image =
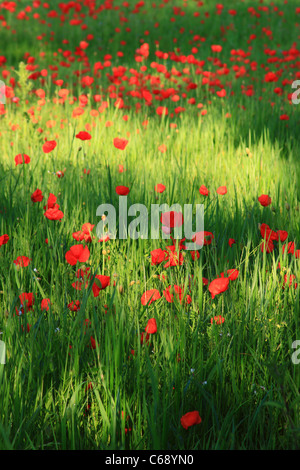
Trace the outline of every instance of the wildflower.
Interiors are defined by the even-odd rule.
[[[130,190],[128,187],[124,186],[117,186],[116,188],[116,192],[118,195],[125,196],[129,194]]]
[[[145,330],[148,334],[155,334],[157,331],[157,324],[155,318],[150,318],[147,323]]]
[[[114,143],[115,148],[122,150],[124,150],[126,147],[128,143],[128,140],[121,138],[114,138],[113,145]]]
[[[258,200],[263,207],[265,207],[271,204],[272,200],[270,196],[265,194],[262,194],[262,195],[258,197]]]
[[[95,278],[95,280],[93,284],[92,289],[94,297],[98,297],[100,293],[100,291],[104,289],[110,285],[110,276],[102,275],[96,275]]]
[[[229,278],[225,277],[221,277],[214,280],[209,284],[209,291],[211,294],[213,300],[216,295],[217,295],[224,292],[228,289],[229,285]]]
[[[68,304],[68,309],[74,312],[78,311],[80,308],[80,301],[78,300],[74,301],[76,302],[72,301]]]
[[[148,305],[148,306],[153,302],[157,300],[161,297],[159,291],[156,289],[151,289],[149,290],[145,291],[141,298],[141,302],[143,306]]]
[[[30,264],[31,260],[31,259],[25,256],[19,256],[13,261],[16,266],[22,267],[26,267]]]
[[[9,236],[6,234],[2,235],[0,237],[0,247],[5,244],[7,244],[9,240]]]
[[[43,152],[46,153],[50,153],[57,145],[56,141],[54,140],[50,141],[46,141],[43,145]]]
[[[199,188],[199,192],[201,195],[208,196],[209,194],[209,190],[205,187],[207,186],[201,185],[201,187]]]
[[[64,216],[63,212],[57,208],[51,208],[47,210],[46,211],[44,214],[45,217],[50,220],[59,220],[63,218]]]
[[[200,424],[202,420],[200,416],[198,411],[191,411],[182,416],[180,420],[181,424],[183,427],[183,428],[187,430],[190,427],[197,424]]]
[[[31,200],[33,203],[40,202],[42,201],[44,196],[43,195],[41,190],[40,189],[36,189],[32,194],[31,196]]]
[[[29,156],[25,154],[19,154],[15,156],[15,166],[18,166],[20,164],[29,164],[31,160]]]
[[[158,193],[163,193],[165,191],[166,187],[162,184],[157,184],[154,189],[156,189],[154,190]]]
[[[225,186],[220,186],[219,188],[218,186],[217,193],[217,194],[221,195],[225,195],[227,192],[227,187]]]
[[[75,137],[83,141],[90,140],[91,140],[92,137],[91,136],[88,132],[84,131],[80,131]]]
[[[216,316],[215,315],[212,319],[211,317],[211,324],[217,323],[215,324],[220,325],[224,323],[225,319],[225,318],[220,315]]]
[[[79,244],[77,245],[73,245],[70,249],[65,255],[65,258],[68,263],[73,266],[78,262],[85,262],[89,259],[90,253],[90,252],[87,246],[85,248],[83,245]]]

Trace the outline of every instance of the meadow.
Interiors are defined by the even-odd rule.
[[[0,1],[0,73],[2,100],[0,115],[0,339],[5,344],[6,362],[0,365],[0,450],[9,450],[265,450],[298,450],[300,435],[300,222],[300,104],[293,103],[293,83],[300,79],[300,9],[296,1],[202,1],[164,0],[160,2],[104,0],[34,2]],[[196,235],[205,245],[191,252],[183,245],[187,240],[165,239],[162,233],[174,234],[174,226],[181,224],[181,215],[161,220],[159,239],[97,237],[98,206],[107,203],[117,208],[125,194],[129,205],[139,203],[151,210],[151,204],[204,204],[204,231]]]

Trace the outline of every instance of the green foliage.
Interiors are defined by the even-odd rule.
[[[18,81],[20,100],[24,111],[26,104],[26,100],[28,100],[29,96],[30,93],[33,88],[33,83],[30,79],[29,81],[30,72],[26,69],[26,65],[23,61],[19,63],[19,69],[14,71],[17,76],[18,80]]]

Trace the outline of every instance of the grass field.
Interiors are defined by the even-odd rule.
[[[300,79],[300,11],[297,2],[241,1],[191,1],[77,1],[69,2],[0,2],[0,78],[5,86],[6,101],[0,108],[0,336],[6,347],[6,364],[0,364],[0,450],[77,450],[277,450],[298,449],[300,436],[300,317],[299,291],[300,273],[300,164],[300,106],[292,102],[293,82]],[[119,186],[127,188],[128,205],[144,204],[150,213],[152,204],[204,205],[205,246],[192,253],[178,240],[160,239],[110,239],[100,242],[96,229],[101,218],[96,211],[100,204],[120,205]]]

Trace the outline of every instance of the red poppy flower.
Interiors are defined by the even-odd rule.
[[[30,264],[31,260],[31,259],[25,256],[19,256],[16,258],[17,259],[13,261],[16,266],[25,267],[26,267]]]
[[[147,323],[145,330],[148,334],[155,334],[157,331],[157,324],[155,318],[150,318]]]
[[[179,239],[179,244],[177,239],[174,239],[171,235],[172,242],[173,240],[173,245],[167,246],[167,250],[172,250],[170,251],[175,252],[178,246],[178,250],[185,250],[186,248],[183,242],[187,239],[184,238],[180,240]]]
[[[149,290],[145,291],[141,298],[141,302],[143,306],[148,305],[148,306],[153,302],[157,300],[161,297],[159,291],[156,289],[151,289]]]
[[[192,239],[193,242],[200,246],[206,246],[211,244],[214,237],[213,233],[206,231],[196,232]]]
[[[205,187],[207,186],[201,185],[201,187],[199,189],[199,193],[204,196],[208,196],[209,194],[209,190]]]
[[[211,324],[216,323],[218,325],[223,324],[225,320],[225,318],[220,315],[216,316],[215,315],[212,319],[211,317]]]
[[[162,213],[161,216],[160,220],[163,225],[169,227],[167,228],[181,227],[184,221],[183,216],[184,215],[180,212],[170,211],[168,212]]]
[[[149,333],[146,333],[142,332],[140,338],[140,342],[142,346],[145,343],[147,346],[149,343],[150,336]]]
[[[87,246],[85,248],[83,245],[79,244],[71,247],[69,251],[65,254],[65,258],[68,263],[73,266],[77,264],[77,262],[85,262],[89,259],[90,253],[90,252]]]
[[[156,187],[154,188],[157,193],[163,193],[165,190],[166,188],[167,187],[162,184],[158,184],[154,186]]]
[[[278,241],[278,233],[272,230],[267,224],[263,223],[260,227],[261,236],[267,241]]]
[[[221,52],[222,50],[222,46],[220,45],[211,45],[211,48],[212,52]]]
[[[232,245],[236,243],[236,240],[232,238],[230,238],[228,242],[229,246],[232,247]]]
[[[72,287],[76,290],[82,291],[81,290],[83,286],[85,290],[86,288],[87,290],[89,283],[87,280],[85,283],[78,281],[76,281],[72,283]]]
[[[100,291],[105,289],[106,287],[110,285],[110,276],[102,275],[96,275],[95,278],[95,280],[92,287],[94,297],[98,297],[100,293]]]
[[[217,96],[221,97],[225,97],[226,95],[227,94],[225,89],[221,89],[223,90],[220,90],[216,92]]]
[[[220,195],[225,195],[227,192],[227,187],[225,186],[222,186],[218,187],[218,188],[216,192]]]
[[[83,240],[88,243],[89,243],[92,241],[91,232],[93,229],[95,225],[88,223],[86,223],[82,225],[82,227],[81,231],[75,232],[72,235],[75,240],[79,241],[83,241]]]
[[[211,293],[212,299],[217,295],[224,292],[228,289],[229,285],[229,278],[225,277],[221,277],[223,278],[218,278],[214,280],[210,283],[208,288],[210,293]]]
[[[277,77],[276,73],[272,72],[268,72],[268,73],[264,75],[266,76],[264,78],[265,82],[274,82],[278,81],[278,77]]]
[[[272,200],[270,196],[263,194],[262,195],[258,197],[258,200],[263,207],[265,207],[271,204]]]
[[[57,198],[54,194],[50,193],[48,198],[46,206],[44,206],[44,210],[52,208],[59,208],[59,206],[60,205],[56,204]]]
[[[94,80],[94,78],[90,76],[84,76],[83,78],[82,76],[81,83],[83,87],[89,87],[93,84]]]
[[[51,208],[47,210],[46,211],[44,214],[45,217],[50,220],[59,220],[63,218],[64,216],[63,212],[57,208]]]
[[[94,338],[93,337],[92,335],[90,338],[91,345],[89,346],[93,349],[96,349],[96,342]]]
[[[110,240],[110,239],[109,235],[105,235],[101,237],[98,241],[98,242],[102,242],[104,243]]]
[[[156,112],[159,116],[166,115],[168,115],[168,108],[163,106],[159,106],[158,108],[157,106]]]
[[[190,427],[197,424],[200,424],[202,420],[200,416],[198,411],[191,411],[182,416],[180,421],[183,428],[187,430]]]
[[[2,235],[0,237],[0,246],[4,245],[5,244],[9,241],[9,236],[6,234]]]
[[[74,301],[76,302],[72,301],[68,304],[68,309],[74,312],[78,311],[80,308],[80,301],[78,300]]]
[[[26,164],[30,163],[31,160],[29,156],[25,154],[19,154],[15,156],[15,166],[19,165],[20,164]]]
[[[195,261],[195,259],[199,259],[200,257],[200,253],[197,251],[195,251],[191,250],[190,253],[192,257],[193,261]]]
[[[236,280],[237,279],[239,275],[239,271],[236,269],[229,269],[228,271],[227,269],[227,274],[229,279],[232,281]]]
[[[152,250],[150,254],[151,254],[151,264],[153,265],[157,265],[161,263],[166,259],[167,253],[166,251],[161,249],[162,248],[157,248],[159,249]]]
[[[34,294],[32,293],[23,293],[19,296],[20,302],[23,308],[25,307],[26,312],[31,311],[33,308],[35,301]]]
[[[282,246],[282,252],[284,255],[284,253],[287,248],[287,253],[290,254],[294,254],[295,248],[295,242],[291,242],[293,241],[289,242],[288,242],[287,246],[286,244]]]
[[[274,244],[272,240],[268,239],[270,240],[266,240],[262,241],[261,246],[260,244],[261,252],[263,252],[269,253],[273,252],[274,248]]]
[[[179,266],[183,264],[184,260],[182,253],[171,250],[168,250],[167,253],[167,262],[164,266],[164,268],[168,268],[172,266]]]
[[[76,107],[72,112],[72,117],[76,118],[77,117],[82,116],[80,115],[84,114],[85,110],[84,109],[80,107]]]
[[[165,153],[167,149],[167,146],[164,144],[160,144],[162,145],[158,146],[158,150],[162,153]]]
[[[183,295],[183,291],[181,287],[177,285],[171,286],[170,284],[163,292],[164,297],[166,298],[167,302],[172,303],[174,302],[174,296],[172,292],[171,294],[171,289],[173,290],[177,298],[181,303]]]
[[[76,138],[77,138],[83,141],[90,140],[91,140],[92,137],[91,136],[88,132],[84,131],[80,131],[77,135],[76,133]]]
[[[172,292],[170,291],[173,290],[174,292],[176,297],[180,302],[181,303],[183,299],[183,290],[180,286],[176,285],[173,286],[169,285],[163,292],[163,294],[166,299],[169,303],[173,303],[174,301],[174,296]],[[192,302],[190,295],[186,295],[185,301],[189,304]]]
[[[79,279],[84,280],[84,278],[89,279],[91,274],[90,273],[90,267],[85,267],[83,268],[79,268],[76,273],[76,277]]]
[[[41,190],[39,189],[37,189],[32,193],[31,198],[31,199],[33,203],[40,202],[42,201],[44,196],[43,195]]]
[[[278,230],[277,233],[278,235],[278,237],[282,243],[283,242],[288,238],[288,232],[283,230]]]
[[[43,145],[43,152],[46,153],[50,153],[57,145],[56,141],[54,140],[50,141],[46,141]]]
[[[116,188],[116,192],[118,195],[125,196],[129,194],[130,190],[128,187],[124,186],[117,186]]]
[[[93,229],[95,225],[93,224],[91,224],[87,222],[82,225],[82,231],[87,235],[91,234],[90,233]]]
[[[50,307],[50,303],[51,303],[49,298],[44,298],[46,299],[42,299],[41,304],[41,310],[44,311],[48,311]]]
[[[295,281],[296,277],[294,274],[289,275],[289,278],[287,274],[285,274],[284,279],[283,286],[282,286],[284,290],[285,284],[289,283],[289,287],[292,287],[293,283],[294,283],[294,288],[296,289],[298,284],[293,282]]]
[[[114,138],[113,145],[114,143],[115,148],[122,150],[124,150],[128,143],[128,140],[121,138]]]

